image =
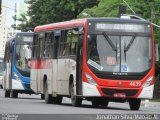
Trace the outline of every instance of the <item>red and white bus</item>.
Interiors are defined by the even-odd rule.
[[[81,19],[62,22],[39,26],[34,29],[34,33],[33,50],[31,64],[31,88],[37,93],[44,95],[46,103],[53,103],[60,104],[62,101],[62,97],[71,97],[72,105],[75,106],[79,106],[82,104],[82,100],[86,100],[91,101],[93,106],[107,106],[110,101],[121,102],[129,102],[130,110],[138,110],[140,107],[141,99],[151,99],[153,95],[155,67],[155,48],[152,24],[149,22],[136,19],[108,18],[88,18],[86,19]]]

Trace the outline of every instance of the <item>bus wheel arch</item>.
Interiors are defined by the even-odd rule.
[[[43,95],[45,91],[44,92],[46,81],[47,83],[47,75],[45,74],[43,78]]]
[[[129,105],[131,110],[139,110],[141,103],[141,99],[136,99],[138,98],[134,99],[129,99]]]
[[[43,84],[44,90],[43,88],[44,94],[44,98],[46,103],[48,104],[52,104],[53,103],[53,99],[52,95],[48,93],[48,88],[47,77],[44,77],[43,81],[44,79]],[[46,78],[46,79],[45,80],[45,78]],[[43,95],[42,94],[42,96],[43,96]]]
[[[10,90],[5,89],[5,93],[3,94],[5,94],[5,98],[10,98]]]
[[[11,90],[10,93],[10,98],[18,98],[18,91],[16,90]]]
[[[73,83],[74,85],[74,80],[73,82],[74,79],[72,73],[69,78],[69,95],[71,95],[71,89]]]

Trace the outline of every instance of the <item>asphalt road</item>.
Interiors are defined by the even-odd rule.
[[[160,114],[160,103],[156,102],[147,102],[143,101],[141,105],[141,107],[139,111],[131,111],[128,103],[116,103],[110,102],[108,106],[109,107],[100,107],[96,108],[92,107],[91,102],[85,101],[83,101],[83,105],[80,107],[75,107],[71,106],[71,102],[69,98],[63,98],[62,104],[61,105],[51,104],[47,104],[42,100],[40,99],[40,95],[33,95],[19,94],[19,96],[17,99],[5,98],[4,97],[4,91],[0,89],[0,115],[1,113],[0,119],[7,120],[6,117],[12,117],[16,118],[18,114],[18,118],[14,120],[22,120],[19,118],[26,118],[26,120],[29,120],[29,117],[32,117],[36,120],[53,118],[53,114],[55,119],[56,120],[64,120],[62,119],[69,120],[75,120],[73,119],[79,120],[83,119],[86,120],[101,119],[105,119],[106,116],[98,116],[100,115],[121,114],[119,115],[136,114],[152,114],[152,115],[156,114]],[[123,118],[123,116],[120,117]],[[34,118],[34,117],[38,117],[36,118]]]

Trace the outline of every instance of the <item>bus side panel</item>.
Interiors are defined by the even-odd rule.
[[[69,93],[69,70],[67,66],[68,62],[69,64],[69,59],[65,59],[61,58],[63,59],[58,59],[58,64],[57,68],[58,66],[57,71],[57,88],[58,94],[64,95],[68,95]]]
[[[52,60],[41,60],[41,66],[42,68],[40,70],[40,75],[39,73],[40,76],[38,80],[37,79],[39,87],[38,91],[41,91],[41,93],[44,93],[44,85],[45,81],[47,81],[48,89],[48,93],[51,94],[52,94],[51,88],[52,84],[51,85],[52,75],[52,70],[53,66],[52,68],[53,64],[52,66]]]
[[[57,70],[58,68],[57,75],[57,88],[58,94],[67,95],[69,95],[69,79],[71,74],[76,72],[72,72],[76,70],[76,64],[75,60],[67,58],[65,59],[58,59],[58,66]],[[75,82],[75,75],[73,75],[74,78],[73,78]]]
[[[147,87],[144,87],[138,97],[139,98],[145,98],[152,99],[153,97],[154,85],[151,85]]]
[[[83,96],[89,97],[88,96],[100,97],[101,95],[98,90],[97,87],[86,82],[82,82]]]
[[[37,81],[36,81],[38,73],[38,70],[36,69],[31,69],[31,76],[30,74],[31,78],[31,82],[30,86],[31,84],[31,88],[36,94],[38,92],[38,88],[37,90],[38,86]]]
[[[52,74],[51,85],[52,83],[51,88],[52,94],[55,98],[57,94],[57,82],[56,77],[57,79],[56,75],[57,77],[57,60],[53,60],[52,63],[53,67],[52,65]]]

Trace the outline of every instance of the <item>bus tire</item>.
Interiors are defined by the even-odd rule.
[[[129,105],[131,110],[139,110],[141,102],[141,99],[129,99]]]
[[[10,90],[5,90],[5,98],[10,98]]]
[[[58,96],[57,97],[53,97],[53,103],[56,104],[61,104],[62,102],[62,98],[64,97]]]
[[[71,96],[71,98],[72,106],[79,107],[77,106],[81,106],[82,102],[82,98],[78,98],[78,97],[74,95],[74,85],[72,81],[70,88]]]
[[[92,100],[92,105],[93,107],[97,107],[100,106],[100,102],[97,100]]]
[[[11,98],[18,98],[18,92],[15,90],[11,90],[10,95]]]
[[[41,99],[44,100],[45,98],[44,94],[41,94]]]
[[[53,97],[49,94],[48,93],[48,86],[46,81],[44,87],[44,93],[45,91],[44,95],[45,93],[44,97],[45,95],[45,102],[48,104],[52,104],[53,102]]]
[[[102,101],[104,102],[101,101],[100,105],[103,106],[107,107],[109,103],[109,101]]]

